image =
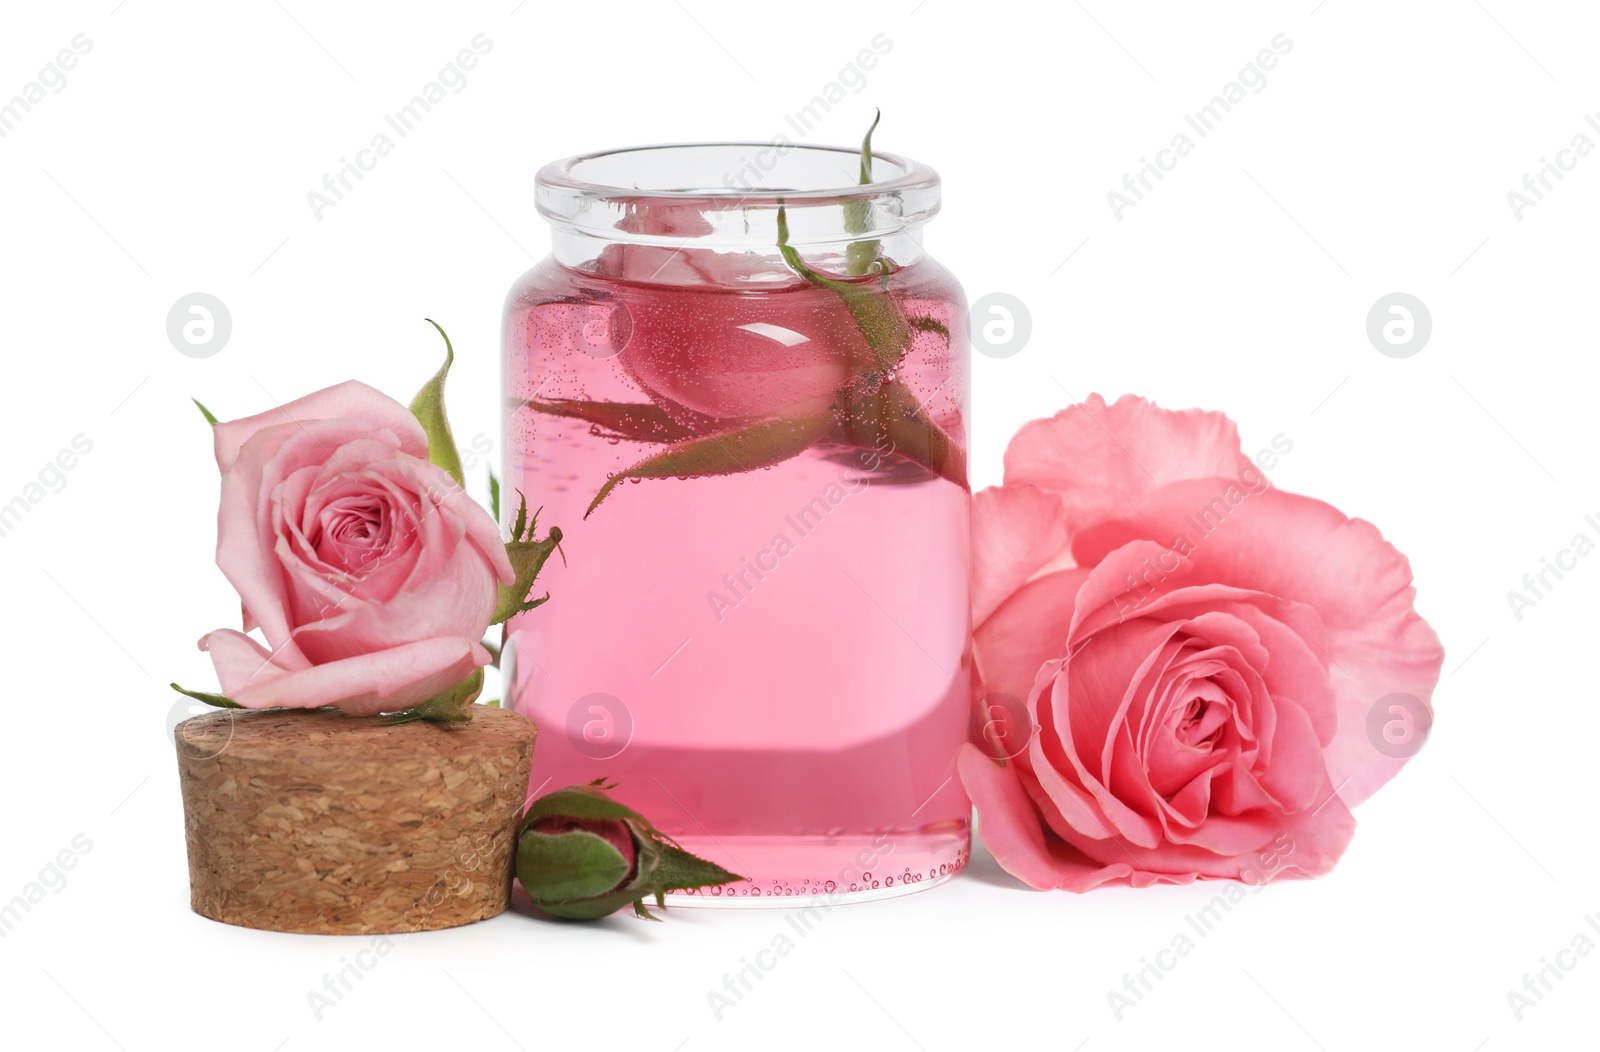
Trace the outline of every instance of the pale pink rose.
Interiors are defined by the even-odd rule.
[[[1443,651],[1433,631],[1414,610],[1410,565],[1372,526],[1317,500],[1277,491],[1242,453],[1234,424],[1220,413],[1166,411],[1130,396],[1109,405],[1096,397],[1022,428],[1005,453],[1005,484],[976,494],[974,514],[974,651],[981,684],[982,742],[964,745],[958,768],[977,809],[981,839],[1003,868],[1033,887],[1084,891],[1109,881],[1139,886],[1226,877],[1257,883],[1282,875],[1315,876],[1333,867],[1354,833],[1353,807],[1392,777],[1427,732]],[[1412,748],[1381,748],[1368,716],[1397,699],[1412,708]]]
[[[212,658],[224,694],[246,708],[336,706],[358,716],[407,708],[454,686],[491,658],[480,642],[495,610],[499,586],[515,580],[496,522],[447,473],[429,462],[427,437],[409,409],[371,388],[352,380],[255,416],[215,425],[215,454],[222,476],[216,561],[242,599],[245,632],[259,628],[269,647],[236,630],[217,629],[199,642]]]
[[[805,283],[770,252],[720,251],[695,243],[714,229],[706,214],[717,202],[690,202],[671,205],[647,204],[626,213],[617,226],[633,235],[658,237],[658,244],[615,243],[602,249],[595,267],[604,276],[651,287],[635,289],[627,300],[631,333],[621,362],[656,402],[682,423],[706,430],[778,415],[805,416],[824,412],[852,372],[873,362],[871,350],[836,292],[806,287],[784,296],[744,296],[731,318],[728,290],[740,287],[763,290]]]

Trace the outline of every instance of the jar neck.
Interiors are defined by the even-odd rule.
[[[842,277],[875,273],[874,259],[900,267],[922,259],[921,228],[939,210],[938,174],[914,161],[881,153],[873,156],[871,181],[861,184],[859,152],[831,147],[736,143],[649,147],[587,155],[547,164],[536,180],[537,208],[551,224],[555,259],[567,267],[609,273],[625,258],[630,278],[649,270],[657,283],[768,283],[794,280],[795,272],[779,253],[780,237],[809,267]]]
[[[624,239],[597,237],[571,227],[555,226],[551,236],[552,256],[558,263],[575,270],[666,285],[679,284],[741,286],[767,286],[794,282],[798,275],[780,253],[775,239],[765,244],[752,240],[733,241],[677,238],[664,243],[659,239]],[[892,270],[915,264],[925,256],[920,230],[912,230],[877,239],[842,238],[795,247],[808,268],[836,277],[860,276],[862,260],[883,259]],[[626,256],[641,261],[621,270],[613,261]]]

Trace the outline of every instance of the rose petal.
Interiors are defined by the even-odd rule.
[[[463,681],[474,669],[490,662],[490,654],[474,640],[448,637],[424,640],[361,656],[293,669],[280,667],[280,658],[242,634],[222,629],[202,639],[202,648],[210,651],[224,694],[246,709],[338,707],[355,716],[402,710],[422,702]]]
[[[1179,581],[1170,590],[1153,596],[1137,608],[1139,615],[1153,619],[1191,620],[1211,614],[1226,615],[1244,623],[1256,634],[1267,657],[1264,666],[1251,665],[1264,677],[1270,693],[1297,698],[1312,718],[1322,744],[1333,740],[1337,719],[1334,697],[1328,681],[1328,657],[1316,647],[1322,628],[1321,619],[1314,608],[1252,589],[1216,584],[1189,585]],[[1086,636],[1119,619],[1115,607],[1108,605],[1078,623],[1077,632]]]
[[[199,648],[210,656],[224,695],[230,696],[256,679],[273,677],[309,667],[310,663],[291,645],[274,653],[247,635],[231,629],[218,629],[201,638]]]
[[[972,604],[974,625],[981,626],[1000,605],[1067,546],[1067,536],[1059,499],[1046,491],[1025,484],[983,489],[974,495],[972,505]]]
[[[244,444],[266,427],[284,424],[298,425],[314,421],[343,420],[346,433],[383,429],[392,432],[399,440],[399,448],[413,456],[427,458],[427,436],[408,408],[365,384],[352,380],[329,387],[256,415],[219,423],[213,427],[215,457],[222,473],[232,470]]]
[[[1065,657],[1076,592],[1089,573],[1085,570],[1068,570],[1049,575],[1021,587],[975,630],[973,638],[974,660],[985,693],[1007,693],[1020,701],[1028,697],[1040,667],[1050,660]]]
[[[961,747],[957,763],[961,779],[978,812],[977,830],[982,843],[1005,871],[1037,890],[1064,889],[1083,892],[1108,881],[1126,877],[1132,872],[1128,865],[1099,866],[1043,830],[1037,811],[1017,777],[1016,769],[991,760],[970,743]]]
[[[1097,393],[1082,402],[1063,410],[1053,418],[1032,421],[1020,429],[1005,452],[1005,485],[1030,484],[1060,497],[1064,522],[1073,531],[1115,515],[1161,486],[1186,479],[1235,476],[1256,470],[1242,453],[1236,427],[1224,414],[1195,410],[1167,411],[1141,398],[1125,396],[1108,406]]]
[[[293,620],[286,606],[285,585],[275,549],[272,521],[275,491],[289,476],[309,466],[318,466],[350,437],[348,421],[311,420],[304,422],[269,426],[249,437],[239,449],[230,469],[221,478],[216,561],[272,647],[281,646],[288,639]],[[399,448],[403,439],[385,430],[366,437]]]
[[[1059,675],[1030,697],[1030,711],[1039,730],[1029,748],[1029,764],[1043,789],[1065,806],[1070,802],[1057,791],[1059,782],[1083,790],[1093,798],[1097,818],[1103,817],[1103,822],[1077,825],[1084,832],[1094,832],[1108,822],[1112,833],[1138,844],[1153,845],[1160,837],[1159,822],[1131,806],[1107,786],[1108,739],[1123,732],[1129,707],[1149,664],[1155,662],[1176,626],[1133,621],[1116,632],[1103,633],[1077,652]],[[1064,806],[1062,815],[1070,822],[1073,814]]]
[[[493,614],[497,585],[487,562],[470,546],[460,545],[453,560],[431,579],[418,583],[386,602],[368,602],[349,596],[325,610],[320,620],[306,620],[293,630],[293,639],[310,661],[324,662],[357,657],[367,653],[385,651],[401,643],[441,636],[481,639]]]
[[[1396,773],[1408,757],[1380,753],[1367,736],[1367,713],[1383,698],[1396,693],[1408,695],[1427,709],[1442,666],[1443,650],[1434,632],[1415,610],[1410,564],[1369,522],[1349,518],[1321,501],[1268,488],[1243,500],[1187,553],[1193,571],[1184,584],[1219,583],[1263,592],[1282,600],[1282,618],[1301,631],[1327,657],[1337,708],[1336,732],[1325,750],[1328,773],[1346,801],[1358,804]],[[1100,536],[1104,544],[1141,538],[1169,540],[1196,508],[1207,505],[1223,479],[1175,484],[1154,493]],[[1293,604],[1316,611],[1321,623],[1314,625],[1295,615]]]
[[[1268,834],[1257,843],[1239,852],[1221,854],[1193,845],[1164,842],[1152,848],[1087,838],[1070,829],[1056,832],[1089,860],[1106,866],[1132,869],[1127,882],[1136,888],[1156,883],[1190,883],[1199,878],[1241,880],[1255,885],[1286,876],[1317,877],[1333,869],[1354,834],[1355,822],[1343,802],[1331,795],[1331,787],[1324,786],[1322,809],[1276,817]]]
[[[1263,766],[1256,779],[1286,812],[1300,812],[1312,806],[1319,792],[1328,780],[1321,747],[1310,719],[1302,708],[1289,699],[1280,699],[1277,704],[1278,721],[1272,744],[1271,760]]]

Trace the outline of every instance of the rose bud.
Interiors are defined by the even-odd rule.
[[[721,885],[745,879],[684,851],[640,814],[608,798],[602,779],[585,786],[574,786],[548,793],[531,804],[520,825],[515,873],[533,905],[544,913],[567,919],[594,919],[606,916],[631,902],[637,916],[657,920],[643,905],[647,895],[661,905],[666,891]]]
[[[525,854],[533,861],[532,879],[523,881],[532,900],[558,905],[605,895],[625,885],[636,871],[638,853],[632,833],[624,821],[615,819],[577,819],[557,814],[537,819],[522,835],[518,858]]]

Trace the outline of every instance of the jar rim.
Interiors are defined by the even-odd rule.
[[[931,218],[939,209],[940,177],[932,167],[894,152],[873,151],[873,182],[861,183],[847,180],[859,172],[859,150],[850,147],[780,142],[727,141],[622,147],[581,154],[548,163],[535,174],[536,208],[548,221],[594,236],[636,239],[638,231],[616,231],[618,214],[643,210],[696,209],[705,212],[775,212],[779,206],[807,210],[864,201],[872,221],[857,236],[878,236],[903,231]],[[781,185],[784,176],[804,176],[792,185]]]

